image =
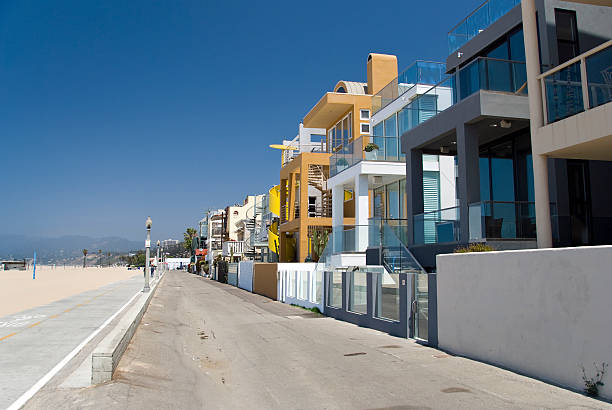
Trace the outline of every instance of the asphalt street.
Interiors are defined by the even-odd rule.
[[[113,381],[90,388],[61,388],[62,380],[56,380],[40,391],[24,408],[31,409],[53,408],[80,409],[199,409],[203,408],[286,409],[294,408],[307,409],[505,409],[528,408],[612,408],[606,403],[489,365],[459,357],[403,339],[329,318],[183,272],[172,271],[166,274],[117,370]]]

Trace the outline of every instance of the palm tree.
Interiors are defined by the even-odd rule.
[[[82,251],[84,256],[83,263],[83,268],[87,267],[86,266],[86,257],[88,253],[88,250],[87,249],[83,249]]]
[[[197,232],[195,229],[191,228],[187,228],[186,232],[184,234],[184,248],[191,253],[193,249],[192,242],[193,244],[193,239],[197,236]]]
[[[98,262],[99,264],[101,268],[102,266],[102,250],[100,249],[98,250],[99,258]]]

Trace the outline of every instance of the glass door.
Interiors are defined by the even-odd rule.
[[[428,340],[428,273],[419,273],[414,275],[414,300],[412,305],[413,313],[412,311],[414,336],[417,339]]]

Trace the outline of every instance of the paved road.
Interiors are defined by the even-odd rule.
[[[142,288],[143,276],[136,276],[130,279],[117,282],[52,303],[0,318],[0,410],[8,407],[54,367]]]
[[[161,283],[120,365],[113,382],[86,389],[61,389],[49,387],[41,391],[25,408],[32,409],[44,408],[181,409],[219,408],[278,409],[296,408],[475,409],[542,408],[606,408],[605,403],[488,365],[449,355],[413,342],[318,315],[183,272],[170,272]]]

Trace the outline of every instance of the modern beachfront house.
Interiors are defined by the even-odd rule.
[[[370,118],[372,94],[397,77],[397,64],[395,56],[377,55],[372,53],[368,66],[368,82],[339,81],[331,92],[327,92],[304,117],[303,126],[308,129],[321,129],[326,139],[321,151],[302,152],[282,167],[280,174],[281,213],[279,226],[281,250],[280,260],[284,262],[296,261],[303,262],[311,256],[311,243],[315,231],[331,231],[333,194],[329,182],[330,175],[338,169],[330,165],[330,155],[346,152],[348,146],[357,141],[362,144],[367,142],[366,138],[370,135]],[[356,204],[353,190],[343,190],[339,185],[335,188],[340,190],[335,203],[342,208],[338,225],[354,225]],[[367,216],[368,208],[367,202],[364,207]]]
[[[548,231],[554,246],[582,245],[611,243],[610,224],[612,196],[606,186],[606,177],[612,176],[612,164],[592,155],[562,155],[555,145],[544,145],[544,137],[532,144],[529,96],[522,15],[519,1],[490,0],[473,12],[448,33],[449,55],[446,60],[446,78],[414,100],[416,113],[423,112],[431,118],[402,132],[402,151],[406,155],[407,227],[406,231],[407,246],[427,270],[435,270],[435,254],[452,252],[457,246],[475,242],[485,242],[501,250],[536,247],[536,191],[534,187],[534,174],[547,178],[548,192]],[[603,46],[612,36],[612,12],[610,8],[550,0],[536,1],[537,27],[532,33],[537,33],[541,73],[575,58],[588,50]],[[457,206],[453,209],[426,210],[425,193],[427,189],[423,182],[424,154],[453,156],[457,164]],[[547,98],[547,121],[551,123],[579,111],[579,102],[584,101],[577,74],[579,63],[570,69],[553,71],[544,82]],[[547,155],[542,161],[532,161],[532,146],[538,149],[538,155]],[[554,125],[542,128],[538,135],[553,135]],[[438,236],[428,235],[427,224],[444,233]],[[602,100],[607,89],[600,87],[596,99]],[[596,70],[604,70],[605,62],[599,61]],[[605,82],[605,76],[598,79],[597,86]],[[574,135],[582,135],[574,128]]]

